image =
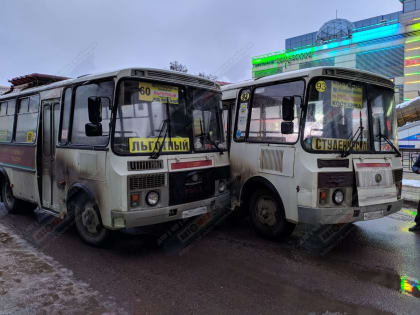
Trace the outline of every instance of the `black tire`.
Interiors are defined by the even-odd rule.
[[[19,208],[21,204],[20,204],[19,200],[14,197],[13,194],[12,190],[8,181],[4,180],[1,185],[1,194],[4,206],[9,213],[14,214],[19,213]]]
[[[250,216],[253,224],[259,234],[268,239],[277,240],[283,239],[289,236],[293,231],[295,227],[295,224],[291,223],[286,220],[283,204],[277,195],[266,189],[260,189],[253,194],[250,200]]]
[[[111,231],[107,229],[103,226],[99,210],[97,205],[87,196],[82,194],[78,196],[75,202],[74,207],[74,218],[76,227],[79,235],[83,241],[90,245],[97,246],[101,246],[105,244],[109,238]]]

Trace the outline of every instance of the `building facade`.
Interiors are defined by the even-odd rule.
[[[319,66],[339,66],[365,70],[383,75],[393,80],[396,86],[396,99],[397,103],[410,100],[420,95],[420,0],[399,0],[402,4],[403,10],[401,11],[353,22],[343,19],[337,19],[326,22],[318,31],[287,39],[285,43],[286,50],[258,56],[252,58],[252,69],[253,77],[257,78],[278,73]]]

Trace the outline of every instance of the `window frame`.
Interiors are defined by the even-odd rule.
[[[301,131],[303,107],[305,103],[305,99],[307,86],[307,83],[304,77],[290,78],[292,79],[274,81],[260,84],[252,85],[241,88],[238,92],[236,99],[236,108],[234,128],[232,132],[232,137],[234,142],[241,143],[259,143],[279,145],[296,145],[299,141],[301,137]],[[254,102],[254,98],[255,90],[259,88],[294,82],[297,82],[302,80],[303,84],[302,99],[301,108],[298,125],[298,133],[297,138],[295,142],[285,142],[266,140],[257,140],[249,139],[249,132],[251,120],[252,111]],[[240,97],[243,91],[250,90],[250,96],[245,135],[244,139],[238,139],[236,136],[238,125],[239,110],[241,101]]]
[[[58,137],[56,147],[60,148],[79,149],[103,151],[107,151],[110,143],[110,137],[112,133],[113,123],[112,124],[115,99],[116,91],[115,76],[108,77],[102,78],[95,80],[90,80],[70,85],[63,87],[63,90],[61,94],[60,105],[60,117]],[[75,94],[78,87],[96,83],[101,83],[104,82],[113,82],[113,92],[111,98],[110,96],[111,102],[110,117],[109,134],[106,143],[102,144],[97,144],[93,145],[87,144],[77,144],[72,142],[73,125],[75,104]],[[71,96],[70,109],[69,124],[67,141],[65,143],[61,142],[62,132],[62,126],[64,115],[64,93],[67,89],[71,89]]]
[[[369,151],[357,151],[356,155],[357,154],[375,155],[392,154],[396,154],[395,150],[387,151],[376,151],[374,147],[374,140],[372,136],[373,134],[372,117],[372,110],[371,106],[370,99],[367,99],[368,130],[370,134],[369,139],[369,144],[372,149]],[[313,81],[323,79],[327,80],[344,81],[351,81],[363,84],[365,90],[368,85],[372,85],[393,91],[388,87],[374,84],[364,81],[358,81],[357,78],[347,78],[332,76],[324,75],[320,75],[311,77],[306,86],[310,87]],[[304,135],[304,130],[306,123],[307,111],[307,107],[309,100],[310,92],[308,88],[305,93],[304,110],[302,110],[301,120],[300,127],[300,134]],[[305,146],[304,139],[303,135],[300,139],[300,144],[304,151],[311,154],[325,154],[323,155],[342,153],[338,151],[331,151],[313,150],[309,149]],[[396,104],[393,105],[396,106]]]
[[[13,134],[11,143],[18,145],[32,146],[36,146],[38,141],[39,125],[40,117],[41,103],[41,99],[40,94],[38,91],[37,93],[33,93],[21,96],[18,96],[10,100],[15,100],[15,110],[14,117]],[[16,141],[16,135],[19,115],[24,115],[33,114],[37,113],[36,126],[36,134],[33,142],[20,142]],[[30,105],[30,100],[32,96],[38,96],[38,111],[34,112],[29,111]],[[19,114],[18,110],[18,108],[20,112],[20,101],[23,99],[29,99],[27,112],[23,114]]]
[[[12,122],[12,127],[10,133],[11,131],[11,137],[9,141],[0,141],[0,144],[9,144],[13,142],[14,140],[15,121],[15,113],[11,114],[8,114],[9,104],[10,101],[15,101],[15,105],[16,103],[16,98],[10,98],[12,99],[8,99],[0,100],[0,104],[6,104],[6,107],[5,114],[0,116],[1,117],[12,117],[13,121]]]

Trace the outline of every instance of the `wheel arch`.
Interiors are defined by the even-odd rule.
[[[70,209],[70,203],[78,196],[82,194],[84,194],[91,200],[97,204],[98,204],[97,198],[90,188],[81,183],[73,183],[70,187],[67,193],[67,196],[66,201],[67,209]]]
[[[262,176],[255,176],[248,179],[242,187],[240,197],[242,209],[245,205],[245,209],[249,209],[249,203],[251,199],[252,193],[258,189],[264,188],[268,190],[274,194],[278,198],[284,208],[284,204],[281,197],[279,192],[275,187],[269,180]]]
[[[6,171],[3,167],[0,167],[0,190],[2,186],[5,182],[9,181],[10,182],[8,175]],[[2,194],[0,192],[0,201],[3,202]]]

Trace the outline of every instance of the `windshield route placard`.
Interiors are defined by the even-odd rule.
[[[363,88],[358,86],[353,85],[336,81],[331,81],[331,106],[336,107],[356,109],[362,109],[363,103]]]
[[[152,102],[154,101],[163,103],[178,104],[179,94],[178,87],[171,86],[153,83],[145,82],[139,82],[139,100],[148,102]]]
[[[178,138],[167,138],[163,144],[163,138],[159,139],[159,143],[157,138],[129,138],[129,149],[130,153],[151,153],[157,151],[162,146],[161,152],[190,152],[190,138],[185,138],[180,137]]]

